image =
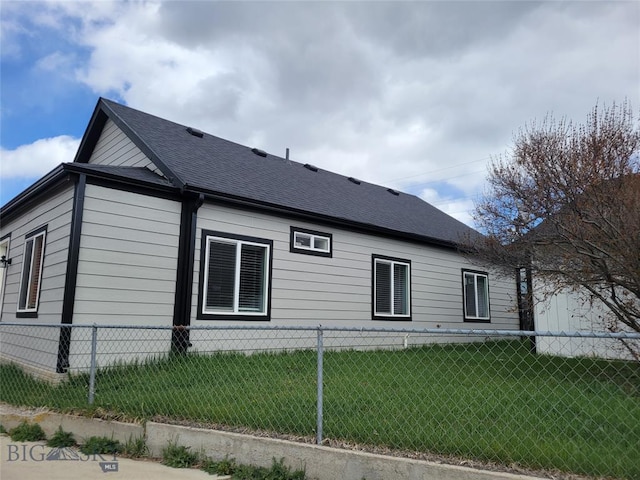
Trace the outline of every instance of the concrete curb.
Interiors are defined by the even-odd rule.
[[[39,423],[48,438],[54,435],[60,426],[66,432],[73,432],[76,440],[80,443],[93,436],[105,436],[125,443],[130,439],[145,438],[145,430],[143,426],[134,424],[61,414],[52,412],[16,413],[6,413],[0,409],[0,422],[7,431],[17,426],[25,420],[30,423]]]
[[[237,463],[257,466],[270,467],[274,458],[278,460],[284,458],[285,464],[295,469],[304,469],[309,478],[320,480],[363,480],[473,480],[533,480],[538,478],[508,473],[478,470],[470,468],[411,459],[394,457],[288,441],[206,429],[150,422],[145,426],[45,412],[18,413],[6,412],[0,405],[0,422],[8,430],[25,420],[32,423],[39,423],[48,436],[52,436],[60,425],[66,431],[73,432],[77,439],[82,440],[94,436],[107,436],[125,442],[130,438],[144,437],[151,456],[160,458],[163,448],[172,442],[190,447],[192,451],[201,451],[214,460],[221,460],[226,457],[236,459]]]

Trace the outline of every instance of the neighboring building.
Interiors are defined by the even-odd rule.
[[[6,322],[130,325],[268,325],[288,326],[417,327],[518,329],[515,278],[502,278],[492,271],[479,271],[457,248],[462,239],[478,233],[417,197],[265,153],[100,98],[73,163],[62,164],[1,208],[0,251],[11,262],[2,269],[1,321]],[[1,356],[47,371],[63,372],[88,350],[64,326],[56,331],[34,328],[29,339],[4,332]],[[165,330],[157,351],[210,348],[175,331]]]
[[[542,332],[564,332],[568,333],[595,332],[607,333],[607,318],[610,314],[607,308],[600,300],[592,298],[587,292],[573,291],[567,290],[549,295],[545,295],[545,287],[544,282],[534,279],[534,314],[536,330]],[[536,342],[536,352],[546,354],[559,355],[568,357],[591,356],[612,359],[635,359],[619,339],[603,338],[588,338],[555,336],[553,337],[537,337]],[[640,340],[625,340],[630,345],[635,345],[634,350],[640,353]]]
[[[615,332],[637,333],[616,318],[613,311],[599,298],[588,290],[586,285],[598,291],[614,305],[618,300],[620,305],[629,302],[630,311],[638,311],[640,306],[632,288],[634,271],[640,254],[640,239],[634,235],[638,228],[640,201],[640,174],[631,174],[608,181],[594,184],[575,201],[555,214],[554,218],[541,224],[529,234],[529,241],[535,250],[533,257],[538,264],[527,272],[527,284],[532,285],[531,301],[521,301],[535,320],[535,330],[539,332],[562,332],[586,335]],[[536,352],[564,356],[594,356],[613,359],[637,359],[640,352],[640,340],[584,337],[539,337],[536,341]],[[569,285],[561,289],[540,272],[559,271],[565,272],[564,280]],[[585,286],[580,286],[578,282],[585,282]],[[616,261],[616,253],[621,255]]]

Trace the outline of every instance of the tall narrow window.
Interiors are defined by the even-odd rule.
[[[46,230],[40,230],[26,237],[25,240],[18,304],[18,312],[29,313],[37,313],[40,294]]]
[[[373,283],[372,287],[373,301],[373,317],[377,319],[389,319],[393,318],[404,319],[410,319],[411,313],[411,303],[410,294],[411,290],[410,281],[410,261],[378,256],[373,256]]]
[[[208,319],[222,318],[227,315],[236,318],[244,317],[264,320],[268,315],[271,241],[242,236],[230,235],[214,232],[203,232],[202,269],[199,318]]]
[[[463,271],[464,316],[465,320],[478,321],[490,321],[489,293],[489,287],[488,276],[485,272]]]

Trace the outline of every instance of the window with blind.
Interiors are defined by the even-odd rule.
[[[411,266],[410,261],[373,255],[373,273],[372,277],[373,315],[374,319],[411,319],[411,291],[410,272]]]
[[[46,232],[46,228],[43,228],[25,237],[24,248],[17,313],[36,314],[38,309],[41,286],[45,242]]]
[[[488,276],[485,272],[463,271],[463,285],[464,307],[464,319],[471,321],[481,321],[486,322],[490,321],[489,292],[489,285]]]
[[[270,269],[272,242],[264,239],[204,231],[203,236],[201,270],[199,318],[206,319],[228,318],[265,320],[269,313]]]

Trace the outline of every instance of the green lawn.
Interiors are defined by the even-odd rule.
[[[471,459],[609,477],[640,479],[640,363],[530,355],[523,341],[504,341],[479,344],[435,345],[396,351],[360,351],[324,352],[324,437],[351,442],[463,457]],[[87,406],[88,375],[78,375],[55,387],[32,379],[13,366],[0,366],[0,400],[11,404],[91,411],[99,408],[132,417],[147,418],[155,416],[309,436],[316,435],[316,354],[310,350],[290,353],[192,355],[159,359],[143,364],[114,367],[98,371],[94,407]]]

